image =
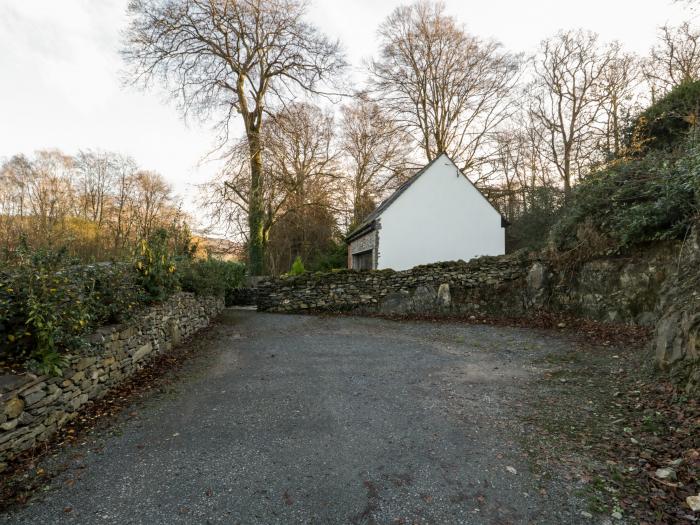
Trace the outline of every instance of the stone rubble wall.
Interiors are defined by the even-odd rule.
[[[638,249],[622,255],[595,258],[584,263],[574,271],[554,270],[549,266],[544,285],[540,288],[539,293],[547,293],[546,308],[553,312],[563,312],[586,318],[607,322],[654,326],[660,315],[658,308],[664,289],[664,284],[676,274],[680,242],[661,242]]]
[[[556,269],[556,265],[541,257],[518,253],[497,257],[483,257],[466,262],[460,261],[427,265],[400,272],[390,270],[368,271],[344,270],[333,272],[272,279],[259,283],[257,290],[257,309],[270,312],[347,311],[393,314],[425,313],[432,314],[462,314],[466,313],[511,316],[522,316],[534,310],[544,310],[582,316],[603,321],[652,325],[657,317],[656,307],[663,284],[674,271],[678,244],[668,243],[657,246],[654,250],[592,260],[584,263],[575,271]]]
[[[700,392],[700,222],[684,242],[658,242],[621,255],[594,258],[568,270],[542,257],[518,254],[420,266],[406,271],[362,271],[344,270],[328,273],[271,279],[259,283],[256,291],[258,310],[272,312],[355,312],[360,313],[449,315],[466,314],[523,317],[537,310],[572,315],[606,322],[634,324],[655,327],[654,346],[659,365],[670,371],[672,378],[689,392]]]
[[[500,293],[503,289],[516,290],[524,286],[530,261],[520,253],[513,256],[493,257],[484,257],[467,262],[451,262],[420,266],[404,271],[383,270],[369,271],[343,270],[326,273],[309,273],[298,276],[270,279],[259,283],[257,289],[258,310],[276,312],[324,311],[343,311],[397,313],[456,312],[468,312],[505,311],[515,313],[522,310],[521,299]]]
[[[91,400],[99,399],[157,355],[168,351],[210,323],[224,308],[223,298],[197,297],[189,293],[178,293],[162,303],[145,309],[131,321],[122,325],[101,328],[92,335],[89,350],[68,357],[68,365],[64,368],[62,377],[54,377],[26,375],[1,377],[0,386],[0,471],[5,468],[6,461],[48,439],[64,424],[77,416],[81,407]]]
[[[698,223],[681,247],[680,256],[677,261],[678,271],[672,279],[668,279],[664,284],[658,309],[660,318],[655,328],[653,344],[657,360],[662,369],[667,370],[676,384],[684,385],[686,392],[700,394],[700,223]]]

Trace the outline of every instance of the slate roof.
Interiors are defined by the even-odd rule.
[[[493,205],[473,183],[467,178],[446,153],[441,153],[412,176],[400,186],[371,213],[365,219],[362,223],[346,236],[346,242],[350,242],[360,236],[373,230],[376,225],[376,219],[403,193],[424,173],[443,156],[447,157],[458,170],[465,178],[487,201],[495,209]],[[509,224],[501,214],[502,224],[502,228]]]

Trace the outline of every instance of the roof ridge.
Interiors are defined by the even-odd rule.
[[[502,224],[505,219],[495,206],[467,176],[447,153],[443,151],[419,170],[402,184],[388,197],[381,202],[364,220],[345,237],[346,242],[349,242],[367,229],[380,215],[424,173],[443,156],[447,158],[450,162],[466,180],[493,209],[501,215],[502,220]]]

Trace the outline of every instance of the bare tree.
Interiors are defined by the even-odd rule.
[[[273,116],[265,141],[265,149],[269,156],[269,170],[277,185],[285,191],[287,207],[299,209],[305,206],[313,206],[320,202],[328,203],[330,196],[337,192],[340,175],[338,167],[338,154],[334,147],[334,120],[331,113],[325,112],[316,106],[304,103],[295,103]]]
[[[590,165],[596,150],[598,138],[601,132],[601,117],[606,94],[601,90],[601,84],[613,58],[610,48],[601,48],[596,34],[579,30],[564,32],[542,42],[539,53],[534,62],[534,81],[529,90],[532,96],[530,111],[532,118],[536,124],[535,130],[547,144],[546,154],[562,180],[566,199],[570,196],[572,183],[580,177],[585,166]]]
[[[134,195],[135,175],[137,168],[136,163],[130,157],[122,156],[116,156],[115,177],[113,191],[112,235],[113,239],[113,248],[116,253],[123,248],[123,244],[129,239],[134,228],[132,218],[135,205],[135,193]]]
[[[92,222],[96,225],[95,233],[98,237],[102,232],[104,222],[108,213],[107,209],[110,204],[110,193],[116,178],[116,154],[104,152],[82,151],[76,156],[75,165],[78,175],[79,197],[79,210],[83,218]]]
[[[288,270],[290,257],[307,255],[312,248],[307,233],[316,229],[315,217],[334,220],[334,214],[339,211],[335,205],[339,200],[341,177],[334,137],[335,128],[332,114],[308,103],[293,103],[270,117],[262,138],[265,163],[263,183],[263,235],[266,242],[274,240],[266,255],[269,270],[275,273]],[[242,144],[230,158],[226,176],[203,187],[204,199],[213,219],[219,223],[223,217],[229,223],[238,225],[237,233],[245,235],[242,226],[242,212],[246,212],[250,203],[250,191],[247,183],[249,166],[245,156],[246,145]],[[284,222],[284,240],[274,233],[279,222]]]
[[[370,64],[371,87],[383,106],[392,111],[393,115],[414,137],[429,161],[442,152],[448,152],[466,171],[477,167],[485,161],[484,145],[494,131],[509,115],[508,95],[516,81],[519,67],[519,59],[502,51],[499,42],[484,41],[466,33],[462,25],[446,14],[444,4],[420,1],[411,5],[397,8],[380,27],[381,46],[379,57]]]
[[[270,266],[273,271],[287,271],[296,255],[309,262],[324,246],[328,246],[337,227],[336,217],[339,211],[337,204],[340,200],[341,180],[335,138],[335,124],[332,114],[311,104],[297,103],[289,106],[271,120],[265,142],[265,149],[268,155],[269,169],[281,197],[279,208],[270,227]]]
[[[342,121],[340,131],[340,144],[348,173],[352,214],[352,223],[357,224],[371,211],[388,190],[393,189],[406,179],[410,139],[389,114],[383,110],[379,104],[361,96],[342,108]]]
[[[25,155],[15,155],[0,166],[0,224],[2,228],[2,238],[4,242],[4,248],[9,250],[20,237],[27,234],[27,220],[30,215],[30,205],[29,184],[34,178],[34,170],[31,162]]]
[[[51,244],[53,240],[52,232],[55,228],[59,227],[70,214],[74,207],[75,197],[75,191],[71,184],[71,171],[73,167],[73,159],[57,150],[44,150],[36,153],[31,172],[32,178],[28,181],[29,197],[31,213],[38,220],[34,221],[35,227],[35,235],[44,242]]]
[[[138,226],[139,237],[144,238],[148,238],[155,230],[157,218],[162,215],[166,206],[171,203],[172,195],[172,190],[169,184],[157,173],[150,171],[139,171],[134,175],[135,207],[136,222]]]
[[[170,87],[172,95],[179,100],[185,114],[193,113],[206,120],[215,112],[220,116],[218,126],[222,145],[227,143],[233,119],[240,116],[244,127],[249,165],[248,227],[249,231],[249,261],[251,274],[262,274],[264,245],[263,152],[261,143],[266,111],[273,103],[287,101],[300,91],[316,92],[321,84],[345,66],[338,44],[330,41],[304,19],[306,3],[299,0],[132,0],[129,5],[131,21],[127,35],[124,56],[132,66],[134,78],[147,83],[157,78]]]
[[[526,139],[522,130],[516,128],[500,131],[495,138],[496,150],[493,160],[495,165],[494,170],[498,175],[497,181],[486,190],[491,201],[496,203],[499,210],[509,221],[513,220],[520,210],[521,204],[525,201],[522,194],[527,184],[527,180],[525,176],[527,158],[526,157],[527,152]]]
[[[601,77],[600,88],[602,99],[602,108],[605,118],[605,126],[602,147],[607,154],[614,157],[619,157],[622,153],[622,141],[624,132],[634,115],[641,109],[639,87],[641,80],[639,61],[637,56],[623,51],[618,43],[613,43],[610,49],[611,56]]]
[[[649,83],[652,94],[652,101],[661,96],[676,86],[686,82],[700,79],[700,31],[692,27],[687,21],[677,27],[666,26],[660,27],[658,42],[651,50],[649,58],[644,66],[644,75]]]

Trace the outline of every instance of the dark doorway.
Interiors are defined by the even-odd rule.
[[[370,250],[352,255],[352,269],[362,270],[373,269],[373,250]]]

